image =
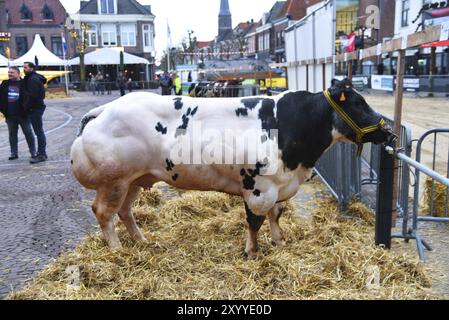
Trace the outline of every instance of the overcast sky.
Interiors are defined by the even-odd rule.
[[[187,37],[187,30],[193,30],[196,37],[201,41],[211,40],[218,34],[218,16],[220,4],[220,0],[137,0],[143,4],[150,4],[152,7],[152,11],[156,18],[155,22],[156,36],[155,42],[158,58],[167,46],[167,19],[170,26],[173,44],[180,43],[182,39]],[[258,22],[264,12],[268,12],[276,1],[274,0],[229,0],[230,8],[233,18],[233,28],[239,22],[244,22],[253,19]],[[62,3],[70,13],[79,11],[79,1],[69,0],[61,0]]]

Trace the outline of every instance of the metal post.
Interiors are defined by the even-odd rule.
[[[393,195],[393,182],[394,160],[394,153],[388,153],[385,148],[381,148],[379,177],[378,175],[379,182],[377,188],[377,203],[375,225],[375,245],[382,245],[389,250],[391,246],[392,212],[393,202],[392,203]]]
[[[398,50],[397,82],[395,100],[394,124],[393,129],[394,133],[400,138],[397,140],[401,141],[402,127],[402,116],[403,94],[404,90],[403,86],[403,82],[405,70],[405,50]],[[399,171],[398,173],[399,160],[395,159],[395,166],[393,182],[393,195],[392,204],[393,208],[392,223],[394,225],[396,224],[397,216],[397,210],[398,184]]]

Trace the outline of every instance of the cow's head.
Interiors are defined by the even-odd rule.
[[[337,112],[334,112],[333,121],[334,130],[336,130],[347,139],[355,143],[366,143],[371,142],[377,144],[391,141],[394,137],[391,128],[385,124],[381,115],[373,110],[359,93],[353,89],[352,83],[348,78],[341,81],[334,79],[331,87],[328,91],[333,100],[344,112],[362,131],[367,131],[361,136],[361,141],[357,141],[357,132],[349,124],[347,119]]]

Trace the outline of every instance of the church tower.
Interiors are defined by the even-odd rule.
[[[221,0],[219,16],[219,27],[218,34],[219,36],[229,30],[232,30],[232,16],[230,11],[229,6],[228,0]]]

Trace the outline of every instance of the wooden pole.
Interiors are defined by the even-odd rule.
[[[397,76],[397,80],[395,96],[394,126],[393,130],[399,139],[398,146],[400,146],[402,117],[403,95],[404,89],[403,84],[405,69],[405,50],[398,50]],[[399,189],[398,180],[399,175],[398,166],[398,161],[399,160],[395,159],[394,166],[393,189],[393,200],[392,207],[393,211],[392,218],[392,225],[395,226],[397,218],[397,207],[398,187]]]
[[[348,60],[348,79],[352,81],[353,67],[353,62],[352,60]]]

